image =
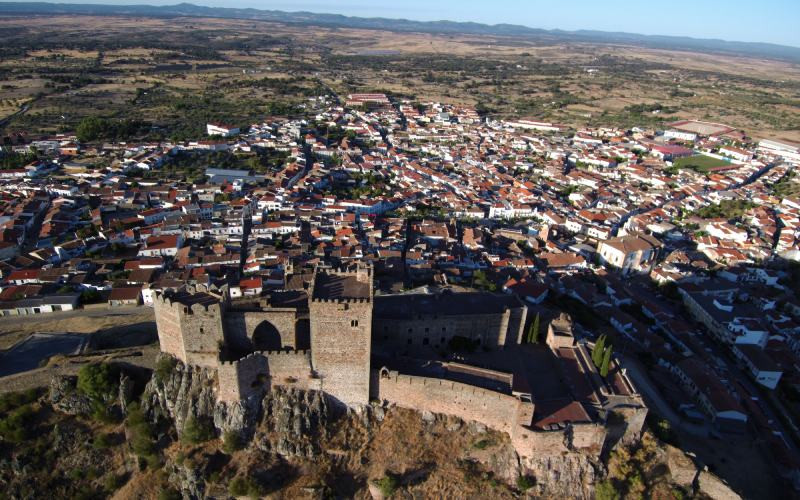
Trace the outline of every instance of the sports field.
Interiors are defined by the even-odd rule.
[[[708,173],[722,167],[729,167],[733,165],[726,161],[703,155],[695,155],[695,156],[680,158],[673,162],[673,166],[680,168],[688,168],[703,173]]]

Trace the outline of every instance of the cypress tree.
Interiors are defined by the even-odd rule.
[[[532,326],[532,343],[537,343],[539,342],[540,330],[540,317],[539,313],[537,313]]]
[[[592,351],[592,360],[595,366],[599,368],[601,363],[604,350],[606,335],[601,335],[596,342]]]
[[[600,368],[600,372],[601,376],[606,377],[608,374],[609,368],[612,352],[612,347],[610,344],[605,350]]]

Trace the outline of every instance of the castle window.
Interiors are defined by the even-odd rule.
[[[412,333],[413,331],[413,329],[412,328],[408,328],[408,333]]]
[[[427,337],[423,339],[423,345],[429,345],[429,340]]]
[[[358,320],[351,320],[351,327],[357,327],[358,325]]]
[[[442,331],[443,333],[446,332],[446,327],[442,327]]]
[[[200,327],[199,331],[201,334],[204,333],[204,327]]]
[[[429,328],[427,326],[424,331],[426,332],[424,333],[428,333],[429,332]]]
[[[407,341],[407,344],[410,345],[412,344],[412,339],[409,338]]]

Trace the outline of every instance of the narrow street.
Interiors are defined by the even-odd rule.
[[[628,356],[619,356],[619,360],[628,375],[633,381],[636,387],[642,395],[648,407],[667,420],[675,428],[692,435],[700,437],[708,437],[710,429],[707,425],[694,424],[686,420],[679,415],[662,396],[659,391],[651,381],[645,369],[635,360]]]

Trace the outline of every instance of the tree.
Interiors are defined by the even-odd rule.
[[[605,335],[601,335],[596,342],[592,351],[592,360],[596,367],[599,367],[602,361],[602,357],[604,349],[606,336]]]
[[[77,387],[79,391],[95,401],[102,402],[113,398],[116,394],[119,377],[119,373],[117,368],[107,363],[93,363],[82,367],[78,373]]]
[[[223,449],[227,454],[231,454],[238,450],[241,450],[244,446],[242,439],[239,434],[233,431],[226,431],[223,435]]]
[[[396,491],[399,486],[399,482],[396,476],[387,472],[383,478],[375,479],[372,481],[375,486],[377,486],[381,493],[385,498],[391,497],[394,492]]]
[[[96,117],[86,117],[81,120],[76,129],[76,135],[79,141],[84,142],[89,142],[98,139],[108,126],[107,121]]]
[[[601,376],[606,377],[608,374],[609,368],[612,352],[612,347],[610,344],[604,351],[602,359],[600,368],[600,372]]]
[[[211,423],[206,418],[195,418],[194,416],[190,416],[185,423],[183,431],[181,436],[184,441],[191,444],[199,444],[210,440],[214,438],[214,429]]]
[[[598,500],[617,500],[621,497],[619,493],[610,480],[600,481],[596,486],[595,491],[595,498]]]
[[[528,343],[538,343],[539,339],[540,331],[540,316],[538,312],[535,318],[529,329],[528,333],[528,337],[527,339]]]

